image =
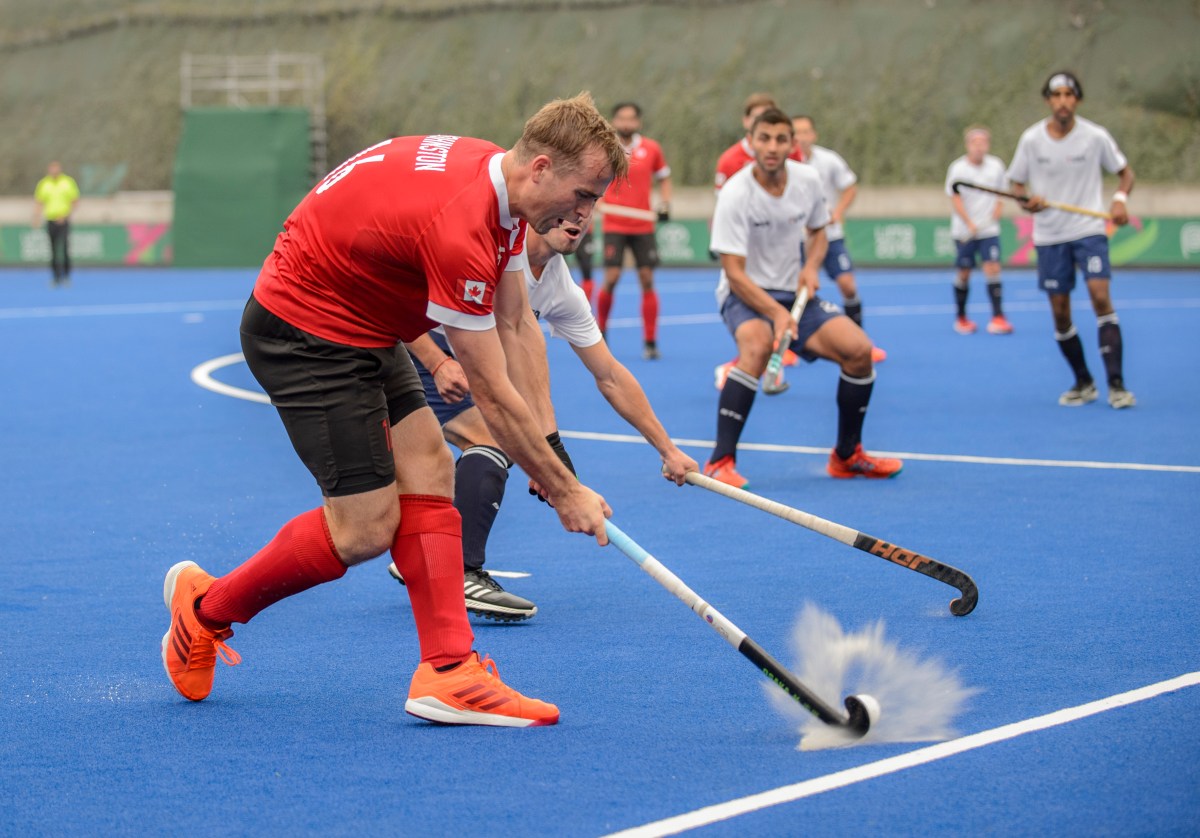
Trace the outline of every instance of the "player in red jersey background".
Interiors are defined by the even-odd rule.
[[[615,290],[620,278],[626,249],[633,253],[641,287],[644,348],[643,357],[651,360],[659,358],[656,336],[659,301],[653,284],[655,267],[659,264],[654,221],[609,214],[603,220],[605,279],[597,301],[597,318],[601,331],[606,333]],[[658,143],[640,134],[643,113],[636,103],[624,102],[616,105],[612,112],[612,123],[629,158],[629,177],[615,179],[604,196],[605,203],[650,212],[653,186],[658,183],[660,199],[656,209],[659,222],[668,220],[672,189],[669,166]]]

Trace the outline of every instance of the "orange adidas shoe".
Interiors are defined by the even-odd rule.
[[[1012,334],[1014,330],[1010,322],[1002,315],[997,315],[990,320],[987,326],[987,333],[997,335],[1005,335]]]
[[[748,486],[749,481],[737,472],[733,456],[726,456],[715,462],[709,462],[703,467],[705,475],[735,488],[744,489]]]
[[[903,461],[894,458],[876,457],[868,455],[860,443],[849,458],[843,459],[837,455],[836,450],[831,452],[827,467],[828,473],[834,478],[851,478],[856,477],[877,478],[891,478],[900,473],[903,467]]]
[[[871,351],[871,359],[873,364],[877,364],[886,361],[888,355],[886,351],[879,347],[873,345]]]
[[[410,714],[429,721],[447,724],[467,724],[512,727],[545,726],[559,722],[559,711],[555,705],[524,696],[501,681],[494,661],[489,656],[481,661],[477,652],[472,652],[466,661],[448,672],[438,672],[430,663],[421,663],[413,676],[404,710]]]
[[[800,359],[798,355],[790,349],[785,349],[781,357],[783,366],[788,367],[792,367],[798,364]]]
[[[195,613],[195,602],[208,591],[214,579],[191,561],[183,561],[170,568],[164,581],[164,601],[171,614],[171,626],[162,639],[162,655],[164,667],[176,689],[185,697],[198,702],[208,696],[212,688],[217,655],[228,665],[235,665],[241,662],[241,656],[223,642],[234,635],[230,628],[214,631],[202,625]]]

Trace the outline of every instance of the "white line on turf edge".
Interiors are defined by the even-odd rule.
[[[1189,473],[1200,473],[1200,466],[1172,465],[1114,462],[991,457],[969,455],[929,454],[909,452],[873,451],[877,455],[920,461],[927,461],[995,465],[1029,466]],[[782,453],[814,454],[828,456],[830,448],[762,443],[739,442],[738,449]],[[560,437],[596,441],[641,444],[648,444],[642,437],[634,435],[561,430]],[[672,438],[677,446],[710,449],[716,444],[711,440],[683,439]]]
[[[1192,672],[1178,677],[1081,705],[992,729],[828,775],[699,809],[673,817],[609,834],[604,838],[656,838],[672,835],[771,807],[795,801],[946,758],[961,753],[1067,723],[1200,684],[1200,672]]]
[[[944,462],[990,465],[1025,466],[1186,473],[1200,473],[1200,466],[1088,461],[1012,458],[877,451],[878,455],[896,457],[917,461]],[[191,380],[199,386],[222,395],[268,405],[270,400],[264,393],[237,387],[217,381],[212,375],[216,370],[245,361],[242,353],[233,353],[198,364],[191,372]],[[635,435],[563,430],[559,434],[565,438],[595,441],[634,444],[649,444],[640,436]],[[829,448],[762,443],[740,442],[739,449],[781,453],[811,454],[827,457]],[[713,440],[673,439],[677,446],[710,449],[715,445]]]

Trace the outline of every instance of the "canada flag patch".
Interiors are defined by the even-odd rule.
[[[488,282],[477,280],[459,279],[461,300],[485,307],[491,307],[493,290]]]

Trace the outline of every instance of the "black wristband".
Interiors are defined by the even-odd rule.
[[[556,431],[546,436],[546,440],[555,453],[572,474],[577,476],[577,473],[570,457],[566,450],[558,432]]]

